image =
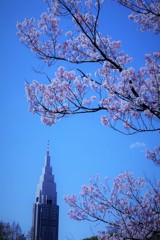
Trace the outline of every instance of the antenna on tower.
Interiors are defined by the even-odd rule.
[[[47,155],[49,155],[49,151],[50,141],[48,139],[47,148]]]

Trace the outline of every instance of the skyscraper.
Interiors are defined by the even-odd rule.
[[[49,144],[47,148],[47,153],[45,159],[45,165],[42,172],[39,183],[37,187],[36,199],[35,203],[33,207],[33,217],[32,230],[33,240],[58,240],[58,229],[59,211],[59,207],[57,204],[57,199],[56,184],[54,181],[54,176],[52,173],[52,168],[50,165]]]

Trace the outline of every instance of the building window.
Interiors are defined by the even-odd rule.
[[[47,205],[48,205],[52,204],[52,200],[48,200],[47,198]]]

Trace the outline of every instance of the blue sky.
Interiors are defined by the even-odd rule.
[[[50,152],[53,171],[57,185],[58,201],[60,208],[60,218],[59,239],[62,240],[72,236],[77,240],[93,235],[100,226],[91,225],[87,222],[81,223],[70,220],[67,215],[68,207],[63,200],[63,196],[67,194],[79,193],[81,186],[88,183],[89,178],[98,172],[102,178],[106,176],[113,177],[124,171],[130,171],[134,172],[135,176],[141,176],[145,174],[150,177],[160,177],[159,170],[153,163],[145,159],[145,147],[152,148],[159,143],[159,135],[153,133],[138,134],[131,136],[125,136],[101,125],[100,120],[101,113],[67,118],[62,120],[52,127],[48,127],[42,124],[39,117],[28,112],[28,105],[26,101],[24,86],[25,80],[30,81],[34,79],[39,79],[39,76],[33,72],[32,67],[38,68],[44,66],[29,50],[19,43],[16,33],[16,25],[17,21],[22,21],[25,17],[38,16],[45,10],[45,5],[42,0],[28,0],[24,1],[18,0],[0,0],[1,5],[0,10],[0,42],[1,62],[0,67],[1,71],[0,104],[1,113],[0,124],[0,187],[1,191],[0,206],[0,219],[7,222],[16,221],[20,223],[23,231],[27,232],[31,228],[32,212],[32,205],[35,199],[35,194],[44,163],[48,138],[50,141]],[[134,57],[134,65],[138,67],[144,64],[144,53],[159,49],[159,37],[151,33],[141,33],[136,30],[136,25],[131,22],[127,19],[127,11],[123,8],[116,4],[111,3],[106,6],[106,13],[103,15],[101,24],[107,34],[111,34],[114,40],[122,40],[125,51]],[[53,73],[56,69],[54,67],[48,70]]]

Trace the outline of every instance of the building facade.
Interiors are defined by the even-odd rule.
[[[35,203],[33,206],[33,211],[32,232],[32,240],[58,240],[58,233],[59,211],[59,207],[57,204],[57,199],[56,184],[54,180],[54,176],[52,173],[52,168],[50,165],[50,160],[49,147],[48,145],[47,152],[45,159],[45,165],[42,172],[39,183],[37,187],[36,198]]]

